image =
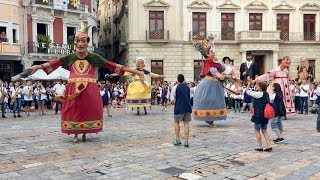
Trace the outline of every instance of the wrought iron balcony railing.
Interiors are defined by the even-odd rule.
[[[238,32],[233,32],[227,33],[229,32],[213,31],[207,31],[203,37],[200,36],[198,32],[189,31],[189,41],[192,42],[194,38],[200,39],[204,39],[204,37],[207,37],[211,35],[214,37],[214,41],[216,42],[227,41],[233,42],[238,41]]]
[[[280,33],[281,40],[284,42],[298,42],[309,41],[313,41],[320,42],[320,35],[319,31],[318,33],[311,32],[313,33],[296,32],[291,32],[287,33]]]
[[[170,37],[169,30],[162,30],[150,31],[146,30],[146,40],[149,41],[169,41]]]
[[[80,4],[79,2],[78,6],[75,7],[72,3],[73,3],[75,2],[70,0],[68,6],[67,4],[68,8],[68,9],[73,10],[83,11],[84,12],[86,8],[85,1],[86,0],[80,0]],[[53,4],[54,0],[32,0],[33,5],[34,4],[48,6],[53,6]]]
[[[32,0],[32,3],[42,5],[53,6],[53,0],[46,0],[48,1],[40,0]]]

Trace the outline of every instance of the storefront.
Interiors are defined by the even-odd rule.
[[[2,79],[4,81],[11,81],[11,77],[17,74],[22,72],[23,71],[23,67],[21,63],[21,61],[10,60],[0,60],[0,79]]]

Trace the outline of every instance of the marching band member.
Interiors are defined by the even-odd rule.
[[[20,113],[21,107],[21,101],[22,89],[20,85],[20,82],[18,81],[16,82],[15,82],[13,87],[10,88],[11,98],[11,104],[13,104],[13,110],[14,118],[16,118],[17,117],[15,113],[17,112],[18,113],[18,117],[21,117]]]
[[[30,116],[30,108],[32,104],[33,99],[32,95],[33,97],[33,89],[31,81],[27,81],[27,85],[23,88],[22,93],[24,96],[25,105],[24,103],[25,109],[25,111],[27,116]]]

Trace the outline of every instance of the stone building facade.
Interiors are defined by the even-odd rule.
[[[89,44],[92,50],[94,46],[98,46],[98,30],[99,26],[97,16],[97,6],[98,8],[97,0],[23,0],[23,6],[25,10],[25,22],[24,32],[26,33],[26,37],[24,44],[24,53],[22,59],[22,63],[26,69],[34,64],[39,64],[54,59],[58,58],[72,52],[72,37],[79,28],[82,20],[87,20],[90,26],[88,34],[91,40]]]
[[[0,20],[0,33],[4,33],[3,39],[1,34],[0,47],[0,79],[5,80],[5,81],[10,80],[10,78],[13,74],[18,72],[22,70],[21,59],[21,46],[23,43],[24,36],[23,31],[23,12],[19,10],[22,8],[19,0],[4,0],[0,2],[0,7],[1,11]]]
[[[4,0],[0,2],[1,15],[0,18],[0,31],[6,34],[7,40],[0,43],[0,78],[9,82],[12,76],[23,71],[23,69],[28,68],[35,64],[43,63],[52,59],[56,59],[69,53],[73,50],[70,44],[72,44],[70,37],[79,29],[81,20],[87,20],[90,27],[88,34],[91,40],[89,44],[91,50],[98,46],[98,31],[99,27],[97,15],[97,0]]]
[[[193,43],[194,37],[199,37],[202,28],[205,32],[205,36],[212,34],[215,38],[216,57],[220,60],[225,56],[229,56],[233,61],[239,75],[239,68],[241,63],[245,61],[245,56],[247,51],[251,51],[260,67],[262,73],[274,68],[277,66],[280,58],[287,55],[291,57],[292,61],[290,72],[291,77],[296,77],[296,68],[301,57],[305,57],[310,60],[310,65],[314,67],[316,77],[319,77],[320,68],[316,68],[320,63],[318,59],[320,55],[320,2],[316,0],[302,0],[296,1],[278,0],[177,0],[141,0],[137,1],[129,1],[125,4],[128,9],[127,27],[126,27],[128,34],[125,38],[128,45],[125,59],[127,59],[126,64],[130,66],[134,66],[134,61],[137,56],[141,56],[145,58],[146,62],[146,68],[158,73],[166,75],[165,80],[171,81],[175,81],[178,73],[184,74],[187,81],[196,81],[201,67],[202,59],[199,52],[194,49]]]

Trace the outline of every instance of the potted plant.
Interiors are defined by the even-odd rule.
[[[39,51],[42,52],[46,52],[48,48],[50,43],[51,43],[50,37],[45,35],[39,34],[37,36],[37,40],[39,44]],[[43,47],[43,44],[45,44],[45,47]]]

